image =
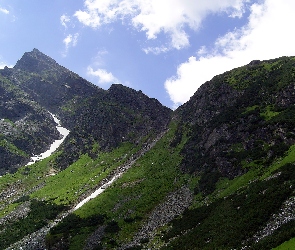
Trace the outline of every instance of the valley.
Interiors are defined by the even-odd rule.
[[[264,61],[252,61],[247,65],[224,73],[203,84],[188,102],[173,111],[139,91],[115,83],[107,90],[100,89],[56,63],[53,59],[35,49],[30,52],[26,52],[13,68],[0,70],[0,89],[4,94],[0,103],[1,135],[0,154],[2,158],[0,185],[0,249],[209,249],[286,249],[294,242],[295,232],[294,198],[295,194],[295,129],[295,57],[285,57]],[[12,95],[16,101],[12,103],[7,101]],[[30,155],[35,155],[34,162],[30,160]]]

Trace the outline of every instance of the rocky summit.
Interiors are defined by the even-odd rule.
[[[244,66],[224,73],[203,84],[190,100],[174,111],[142,93],[119,84],[114,84],[107,90],[103,90],[58,64],[53,59],[35,49],[24,54],[14,67],[0,70],[0,176],[0,249],[218,249],[292,249],[295,245],[295,170],[295,57],[285,57],[264,61],[255,60]],[[31,157],[42,154],[61,138],[61,128],[70,131],[56,150],[48,157],[27,166]]]

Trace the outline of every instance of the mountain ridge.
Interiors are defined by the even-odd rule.
[[[163,106],[156,100],[148,97],[140,91],[135,91],[122,85],[113,85],[107,90],[103,90],[60,65],[54,60],[41,52],[37,49],[34,49],[30,52],[26,52],[12,69],[5,68],[0,72],[9,84],[23,93],[24,98],[37,103],[47,110],[53,113],[59,117],[63,125],[72,131],[65,143],[67,149],[64,157],[60,155],[61,163],[65,169],[71,161],[76,160],[80,153],[90,151],[83,146],[92,143],[96,143],[90,138],[94,137],[100,141],[102,149],[111,149],[117,146],[121,142],[123,137],[131,140],[130,133],[134,133],[133,137],[140,137],[152,129],[160,130],[167,125],[170,109]],[[116,115],[118,124],[114,127],[113,116],[109,115],[109,111]],[[38,154],[43,151],[38,150],[34,153],[32,148],[29,155]],[[84,143],[73,144],[69,141],[84,141]],[[162,115],[163,119],[160,119],[153,114],[158,113]],[[150,127],[137,126],[143,122]],[[138,116],[137,122],[134,122],[134,116]],[[132,108],[135,110],[134,114],[128,109]],[[121,138],[116,135],[115,131],[119,133]],[[133,127],[126,124],[134,123]],[[101,127],[100,131],[94,127]],[[130,132],[125,129],[131,127]],[[49,140],[47,146],[51,145]],[[94,113],[98,117],[94,118]],[[99,123],[94,124],[94,120]],[[119,122],[122,121],[121,126]],[[149,110],[150,107],[153,111]]]
[[[22,103],[30,102],[34,104],[29,111],[40,108],[40,112],[54,111],[61,121],[71,132],[56,153],[47,158],[28,167],[19,167],[14,174],[7,174],[0,178],[0,248],[49,249],[273,249],[290,240],[294,242],[295,228],[294,198],[295,194],[295,129],[295,57],[284,57],[262,61],[255,60],[244,66],[225,72],[204,83],[188,102],[173,111],[139,91],[120,85],[113,85],[107,90],[102,90],[60,66],[37,50],[33,50],[18,62],[15,69],[6,68],[0,71],[0,86],[11,86],[2,89],[1,111],[10,97],[9,90],[17,94]],[[101,188],[105,191],[73,212],[75,206],[94,191]],[[59,91],[60,98],[46,98],[47,90],[44,86],[54,86],[54,91]],[[10,121],[0,117],[9,129],[19,120],[13,114]],[[110,185],[105,185],[119,173],[120,177]],[[18,106],[11,105],[12,110],[19,110]],[[38,118],[34,123],[39,124],[43,118]]]

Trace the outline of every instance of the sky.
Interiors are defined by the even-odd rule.
[[[137,90],[141,90],[150,97],[158,99],[162,104],[173,109],[188,101],[201,85],[216,75],[247,64],[253,60],[265,60],[285,56],[295,56],[295,36],[294,32],[295,0],[74,0],[0,0],[0,69],[5,66],[13,67],[23,54],[36,48],[54,59],[58,63],[104,89],[108,89],[113,84],[119,83]]]

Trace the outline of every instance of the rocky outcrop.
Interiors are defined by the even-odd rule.
[[[107,152],[125,143],[132,143],[138,151],[122,164],[93,186],[87,184],[87,190],[81,196],[70,201],[71,208],[65,208],[46,221],[46,225],[34,230],[9,248],[45,249],[45,235],[69,213],[75,211],[73,218],[64,224],[75,230],[76,221],[84,222],[72,233],[65,227],[50,234],[47,246],[56,249],[68,248],[80,233],[85,241],[84,249],[94,249],[102,246],[120,249],[136,248],[193,249],[199,248],[218,249],[221,245],[225,249],[236,249],[261,245],[267,250],[294,236],[293,227],[295,216],[294,184],[295,178],[294,173],[295,115],[295,58],[283,58],[267,61],[256,61],[218,76],[201,86],[188,102],[174,112],[143,93],[118,84],[105,91],[95,86],[58,64],[54,60],[35,49],[24,55],[12,69],[6,68],[0,71],[0,153],[2,162],[0,174],[16,169],[34,152],[38,152],[59,136],[55,129],[55,124],[47,110],[55,113],[65,127],[71,131],[61,147],[59,155],[50,163],[56,174],[77,160],[82,154],[86,154],[95,161],[101,152]],[[25,202],[14,211],[0,220],[0,225],[14,222],[14,218],[24,219],[29,212],[27,198],[33,203],[29,196],[36,190],[47,184],[47,172],[39,182],[27,189],[21,179],[3,184],[0,199],[3,210],[15,202]],[[121,185],[122,189],[116,189],[112,198],[114,203],[107,207],[107,216],[100,214],[107,221],[91,224],[92,217],[78,216],[79,201],[90,201],[91,193],[98,190],[113,191],[105,189],[123,174],[131,174],[132,178]],[[151,191],[159,199],[142,203],[136,201],[141,195],[141,187],[147,197]],[[156,158],[151,162],[142,156],[152,148],[163,135],[161,146],[145,155]],[[144,180],[161,172],[167,182],[161,182],[160,178],[151,178],[151,182],[144,186]],[[154,188],[155,184],[167,186],[166,194]],[[129,170],[134,166],[140,167],[138,178],[131,179],[138,174]],[[121,158],[114,157],[114,162],[129,155],[124,154]],[[140,209],[148,203],[148,211]],[[142,184],[140,188],[132,195],[137,186]],[[246,176],[231,180],[248,172]],[[24,169],[23,176],[30,172]],[[110,199],[102,194],[101,199]],[[87,171],[88,162],[83,170]],[[166,197],[161,202],[159,197]]]
[[[73,72],[65,68],[57,63],[51,58],[36,49],[30,52],[26,52],[13,68],[10,78],[13,83],[18,85],[23,90],[34,100],[53,113],[60,114],[64,111],[74,102],[78,102],[104,91],[79,76]]]
[[[156,234],[156,230],[166,225],[173,219],[177,216],[182,214],[186,208],[187,208],[191,205],[193,197],[192,193],[187,187],[183,187],[168,195],[163,203],[158,205],[150,214],[147,220],[138,232],[133,238],[132,242],[125,245],[119,249],[128,249],[132,247],[140,246],[144,242],[148,242],[154,238]]]
[[[253,238],[254,241],[257,242],[266,237],[270,235],[283,225],[295,219],[295,197],[291,197],[285,201],[282,205],[280,210],[279,213],[273,214],[269,221],[268,222],[263,229],[256,234]]]

